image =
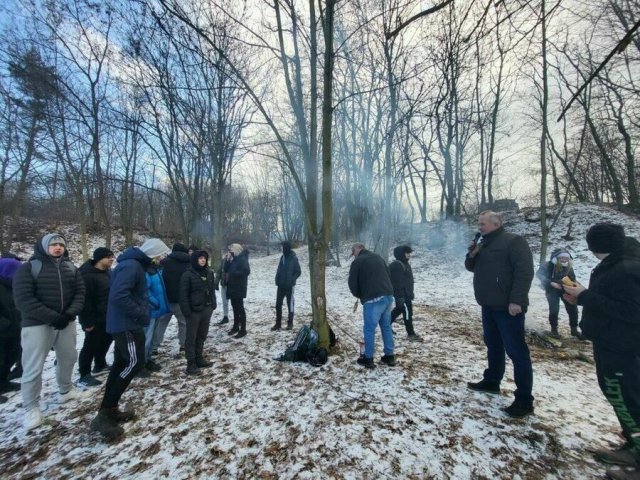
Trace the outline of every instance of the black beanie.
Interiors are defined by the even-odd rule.
[[[172,252],[179,252],[188,253],[188,251],[185,245],[181,243],[177,242],[173,244],[172,248]]]
[[[101,260],[102,259],[107,257],[114,256],[114,253],[109,249],[105,247],[100,247],[96,249],[95,249],[93,253],[93,257],[92,261],[94,264]]]
[[[589,250],[595,253],[620,253],[624,251],[625,237],[624,228],[620,225],[609,223],[599,223],[590,227],[587,233],[586,238]]]

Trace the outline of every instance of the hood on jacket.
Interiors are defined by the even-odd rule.
[[[198,250],[193,252],[190,259],[192,268],[193,268],[198,271],[203,269],[204,267],[200,266],[198,262],[199,258],[204,256],[207,260],[205,267],[208,266],[209,256],[209,255],[206,251],[202,250]]]
[[[15,274],[18,269],[22,264],[19,260],[11,258],[0,258],[0,278],[8,280],[12,280]]]
[[[66,242],[63,237],[59,234],[55,233],[50,233],[43,236],[37,240],[34,246],[34,252],[31,259],[43,259],[49,257],[48,248],[50,243],[55,239],[57,240],[60,239],[65,243],[64,252],[61,258],[68,258],[69,256],[68,250],[66,246]]]
[[[393,253],[394,257],[398,260],[402,262],[406,262],[408,261],[405,255],[407,253],[412,253],[413,249],[408,245],[401,245],[394,248]]]
[[[291,253],[292,249],[292,245],[290,242],[286,241],[285,241],[283,242],[282,243],[282,252],[285,256]]]
[[[151,258],[149,257],[137,247],[128,247],[122,254],[117,257],[117,262],[119,263],[125,260],[129,260],[131,259],[136,260],[143,264],[145,267],[151,263]]]
[[[179,242],[175,242],[172,247],[172,251],[173,253],[178,252],[188,253],[188,251],[187,247],[183,244]]]

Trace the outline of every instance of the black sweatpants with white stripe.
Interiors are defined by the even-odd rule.
[[[109,409],[117,407],[121,397],[133,378],[143,367],[145,363],[145,337],[144,330],[142,328],[134,330],[113,334],[114,346],[114,359],[112,367],[107,380],[104,397],[101,405],[101,409]]]

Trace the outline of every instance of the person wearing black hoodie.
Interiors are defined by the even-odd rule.
[[[248,258],[249,254],[248,250],[243,248],[240,244],[236,243],[229,245],[230,261],[225,267],[223,275],[227,287],[226,295],[231,303],[234,316],[233,327],[227,334],[234,335],[236,339],[246,336],[246,313],[244,305],[244,299],[247,295],[248,281],[248,277],[250,274],[250,267]]]
[[[275,283],[277,287],[276,300],[276,319],[275,324],[270,330],[275,331],[280,330],[281,326],[283,301],[286,297],[288,311],[287,330],[291,330],[293,327],[294,307],[295,303],[294,298],[294,289],[297,278],[301,275],[301,271],[298,259],[296,254],[293,250],[290,242],[286,241],[282,243],[282,253],[275,277]]]
[[[393,252],[395,259],[389,266],[390,276],[394,291],[395,307],[391,313],[392,322],[400,315],[402,314],[409,341],[422,342],[423,340],[420,336],[416,334],[413,325],[413,314],[412,301],[414,298],[414,280],[411,266],[409,263],[410,255],[413,251],[411,247],[407,245],[401,245],[394,248]]]
[[[33,257],[19,268],[13,280],[13,290],[15,304],[21,314],[22,330],[21,334],[23,375],[21,382],[21,390],[25,412],[24,427],[28,431],[41,425],[43,420],[39,402],[41,394],[43,369],[46,357],[53,346],[57,355],[56,374],[59,392],[58,402],[62,404],[79,397],[73,386],[72,379],[73,367],[77,359],[75,318],[83,310],[85,286],[81,275],[69,258],[64,237],[56,233],[48,233],[36,242]]]
[[[185,351],[186,327],[186,318],[180,307],[180,290],[181,278],[185,271],[189,268],[191,263],[190,254],[184,244],[178,242],[173,244],[171,253],[161,262],[162,272],[162,276],[166,290],[166,295],[169,302],[170,313],[163,315],[157,319],[156,323],[152,350],[156,351],[162,342],[168,325],[172,317],[175,316],[178,323],[178,338],[180,351]]]
[[[13,297],[12,281],[16,272],[21,267],[21,262],[13,258],[7,258],[3,256],[0,260],[0,394],[11,392],[20,390],[20,383],[10,382],[9,377],[11,368],[18,359],[20,351],[20,316],[19,312],[16,308]],[[7,398],[0,395],[0,403],[6,402]]]
[[[114,254],[109,248],[99,247],[93,253],[92,259],[87,260],[79,269],[85,284],[85,300],[84,307],[79,316],[80,323],[85,333],[84,342],[79,354],[78,364],[80,377],[78,384],[85,387],[99,386],[101,382],[91,375],[91,366],[94,361],[94,374],[109,370],[105,358],[112,341],[112,336],[106,332],[106,318],[107,306],[110,284],[110,271],[114,261]]]
[[[212,313],[217,305],[215,291],[215,275],[208,266],[209,255],[205,250],[194,252],[191,256],[191,267],[181,276],[180,293],[180,307],[187,320],[187,332],[185,346],[187,365],[186,374],[191,375],[197,375],[201,373],[200,369],[211,367],[212,363],[205,358],[203,353],[204,343],[207,337]]]
[[[580,325],[584,337],[592,341],[598,383],[605,397],[612,406],[621,426],[625,443],[616,450],[605,449],[595,451],[595,457],[605,463],[631,467],[636,470],[608,470],[607,475],[614,479],[640,479],[640,242],[630,237],[626,237],[622,226],[610,223],[599,223],[589,228],[586,238],[589,249],[601,262],[592,270],[588,289],[579,284],[575,287],[556,284],[556,288],[563,288],[565,301],[584,307]]]

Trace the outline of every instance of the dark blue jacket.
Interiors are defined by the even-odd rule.
[[[250,274],[249,255],[249,251],[245,249],[229,263],[225,267],[225,271],[224,273],[227,285],[226,296],[229,300],[246,298],[248,285],[248,277]]]
[[[150,320],[150,309],[145,271],[151,262],[150,258],[139,249],[134,247],[130,247],[117,258],[117,265],[112,274],[107,311],[107,332],[112,334],[139,329],[148,325]]]

